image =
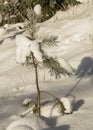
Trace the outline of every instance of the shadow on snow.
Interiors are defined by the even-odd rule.
[[[89,57],[86,57],[82,59],[81,62],[76,71],[76,75],[78,78],[82,78],[85,77],[86,78],[92,75],[93,75],[93,58]]]
[[[41,129],[44,130],[70,130],[70,126],[68,125],[64,125],[60,126],[51,128]]]

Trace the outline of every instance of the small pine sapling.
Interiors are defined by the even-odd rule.
[[[30,52],[29,55],[26,55],[26,60],[25,62],[27,66],[32,66],[33,64],[35,72],[35,76],[37,91],[36,108],[36,113],[39,115],[41,115],[41,105],[40,100],[41,94],[40,96],[41,92],[39,87],[38,72],[38,66],[40,65],[48,69],[50,74],[51,74],[51,76],[55,75],[56,78],[61,77],[61,75],[68,75],[72,74],[70,73],[63,68],[59,62],[57,58],[58,57],[51,57],[46,54],[43,48],[47,47],[46,46],[50,47],[51,46],[55,46],[58,41],[57,42],[57,37],[55,36],[47,36],[43,38],[40,40],[38,40],[36,33],[38,31],[39,27],[37,23],[39,20],[40,22],[40,15],[38,18],[38,16],[32,9],[28,9],[28,16],[27,14],[28,20],[28,24],[27,31],[29,32],[29,36],[27,36],[25,37],[31,41],[31,45],[30,43],[28,50],[29,48]],[[56,98],[61,107],[63,115],[65,109],[61,101]],[[53,97],[55,97],[54,95]],[[40,41],[42,42],[39,42]]]

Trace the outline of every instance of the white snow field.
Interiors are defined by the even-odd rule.
[[[42,117],[42,121],[38,116],[32,117],[32,116],[20,119],[20,114],[26,109],[22,105],[22,103],[25,98],[29,98],[33,99],[36,95],[36,87],[34,79],[34,69],[26,67],[16,63],[16,48],[15,37],[19,32],[17,27],[20,26],[24,27],[26,25],[23,23],[6,26],[4,28],[0,28],[0,130],[34,130],[38,129],[43,130],[93,130],[93,0],[82,0],[82,4],[71,8],[64,12],[60,11],[52,18],[45,22],[41,24],[40,30],[37,33],[39,38],[43,37],[47,35],[53,35],[58,36],[58,41],[57,46],[49,48],[47,47],[45,50],[48,55],[57,56],[63,62],[65,67],[65,63],[70,64],[74,68],[76,73],[72,77],[64,76],[60,79],[55,79],[55,77],[51,77],[47,70],[39,67],[38,75],[39,73],[40,89],[43,91],[48,91],[55,95],[55,96],[59,98],[65,97],[74,97],[73,112],[74,113],[60,116]],[[41,100],[47,102],[52,100],[54,98],[45,93],[41,93]],[[12,121],[15,125],[11,128],[11,123]],[[64,63],[62,59],[66,59]],[[45,112],[47,115],[47,110]]]

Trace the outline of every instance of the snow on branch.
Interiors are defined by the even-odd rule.
[[[26,56],[27,58],[30,54],[30,52],[34,52],[33,53],[38,62],[42,62],[42,54],[39,50],[39,45],[37,41],[36,40],[32,41],[25,36],[26,35],[20,34],[16,36],[16,43],[17,47],[16,52],[16,62],[19,63],[23,63],[21,64],[26,63]]]

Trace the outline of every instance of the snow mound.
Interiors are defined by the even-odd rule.
[[[34,130],[30,127],[25,125],[19,125],[14,127],[10,130]]]
[[[44,128],[48,128],[49,127],[47,123],[44,121],[44,117],[40,117],[33,114],[33,115],[23,118],[20,119],[11,123],[6,129],[7,130],[17,130],[18,127],[18,130],[19,130],[19,128],[23,130],[22,127],[25,128],[23,127],[27,128],[24,130],[32,130],[32,129],[36,130],[39,130]],[[31,129],[29,128],[33,128]],[[16,129],[13,129],[14,128]]]

